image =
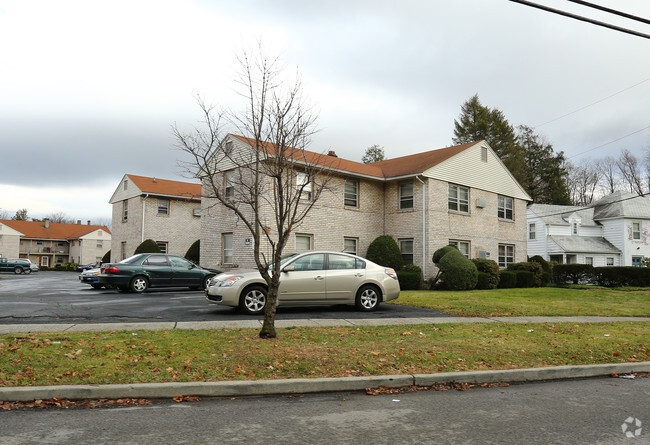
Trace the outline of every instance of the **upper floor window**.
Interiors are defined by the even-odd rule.
[[[358,238],[344,237],[344,245],[343,252],[352,254],[356,255],[357,254],[357,250]]]
[[[578,233],[578,223],[576,222],[574,222],[570,225],[572,225],[572,234],[577,235]]]
[[[296,185],[298,193],[300,193],[300,199],[302,200],[311,201],[312,197],[312,184],[307,174],[299,171],[296,175]]]
[[[103,232],[102,230],[98,230],[98,236],[101,237],[103,236]]]
[[[344,206],[357,207],[358,205],[358,192],[359,184],[358,180],[350,178],[346,178],[344,188]]]
[[[124,200],[123,203],[123,214],[122,219],[123,221],[127,221],[128,219],[128,200]]]
[[[296,252],[303,252],[312,250],[312,236],[307,234],[296,234],[295,238]]]
[[[514,206],[514,202],[513,198],[509,197],[502,196],[498,196],[498,218],[502,219],[513,220],[514,218],[513,210]]]
[[[487,162],[488,160],[488,151],[487,147],[482,147],[481,152],[481,159],[483,162]]]
[[[532,223],[534,224],[529,224],[529,239],[536,239],[536,224]]]
[[[412,181],[408,181],[399,183],[399,196],[400,202],[399,209],[412,209],[414,206],[414,187]]]
[[[229,156],[232,152],[233,146],[233,142],[231,141],[226,142],[224,152],[224,153]]]
[[[641,238],[641,234],[640,223],[637,222],[632,224],[632,238],[635,240],[640,240]]]
[[[504,244],[498,244],[498,263],[501,268],[507,268],[509,264],[514,263],[514,245]]]
[[[97,240],[96,245],[97,248],[103,248],[103,244],[102,240]]]
[[[400,249],[403,259],[404,265],[413,264],[414,257],[413,250],[413,239],[400,239],[399,242]]]
[[[235,172],[233,171],[229,171],[225,173],[225,198],[229,200],[233,199],[234,197],[234,176]]]
[[[123,187],[124,190],[127,190],[128,188],[128,180],[124,180]]]
[[[169,214],[169,199],[158,199],[158,214],[166,215]]]
[[[448,189],[448,209],[450,210],[462,212],[467,213],[469,212],[469,188],[456,185],[449,184]]]
[[[449,245],[452,245],[458,248],[461,253],[467,258],[469,259],[470,257],[470,243],[469,241],[449,240]]]

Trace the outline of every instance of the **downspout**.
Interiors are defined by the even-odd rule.
[[[422,185],[422,278],[426,277],[426,201],[425,186],[425,182],[421,180],[417,175],[416,178]]]
[[[150,195],[146,194],[145,194],[142,200],[142,216],[141,235],[141,243],[144,242],[144,238],[145,220],[145,202],[147,198]]]

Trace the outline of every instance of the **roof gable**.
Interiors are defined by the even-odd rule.
[[[640,196],[634,193],[618,191],[602,198],[594,204],[594,219],[625,218],[629,218],[650,219],[650,196]]]
[[[201,196],[201,186],[200,184],[141,176],[129,174],[123,175],[123,177],[109,201],[110,204],[144,194],[174,198],[185,199],[193,199],[198,200]]]
[[[0,220],[1,223],[22,233],[25,238],[60,240],[77,239],[97,230],[102,230],[111,235],[111,231],[106,226],[73,224],[54,223],[50,223],[46,229],[45,222],[6,220]]]

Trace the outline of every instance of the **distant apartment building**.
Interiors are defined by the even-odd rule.
[[[11,258],[25,258],[42,267],[52,267],[70,262],[82,264],[90,264],[100,261],[105,254],[111,247],[111,231],[105,226],[91,225],[89,220],[84,226],[79,219],[76,224],[51,223],[46,217],[43,222],[30,221],[0,220],[0,256]]]
[[[137,247],[146,239],[153,239],[163,252],[183,256],[200,235],[201,195],[201,185],[192,183],[126,174],[121,180],[109,201],[112,206],[112,224],[111,261],[118,261],[132,255]]]

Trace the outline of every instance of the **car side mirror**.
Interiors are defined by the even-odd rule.
[[[286,272],[295,271],[295,267],[292,265],[290,265],[286,267],[281,270],[286,273]]]

